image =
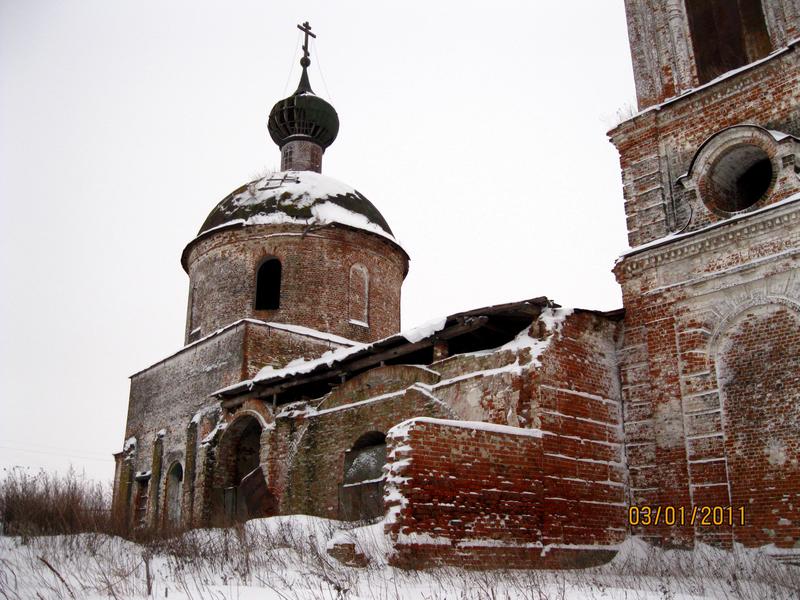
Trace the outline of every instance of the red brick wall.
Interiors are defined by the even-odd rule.
[[[712,462],[702,466],[726,471],[730,484],[730,502],[735,507],[746,507],[746,525],[735,528],[735,539],[749,546],[774,543],[778,547],[791,548],[800,537],[800,401],[800,314],[784,306],[757,306],[744,312],[729,328],[721,344],[717,366],[717,375],[724,411],[725,451],[727,462]],[[728,502],[727,489],[717,503]]]
[[[724,128],[744,123],[754,124],[800,136],[800,47],[795,46],[783,54],[711,86],[639,115],[623,123],[609,133],[620,154],[629,244],[634,247],[662,237],[678,227],[672,220],[683,221],[689,215],[672,216],[674,202],[683,192],[676,179],[688,171],[692,159],[704,141]],[[687,231],[699,229],[719,219],[698,200]],[[786,189],[757,205],[763,205],[780,200],[790,190]]]
[[[389,434],[389,475],[385,499],[388,513],[386,531],[394,543],[393,565],[405,568],[415,568],[446,564],[456,564],[479,568],[522,568],[540,566],[585,566],[610,559],[615,552],[606,548],[543,548],[545,539],[554,537],[548,532],[541,431],[471,422],[459,422],[430,419],[414,419],[395,428]]]
[[[300,325],[359,341],[372,341],[399,332],[401,286],[408,267],[407,255],[396,245],[376,235],[352,229],[327,227],[306,233],[302,226],[288,225],[256,225],[218,231],[191,244],[185,260],[190,279],[190,301],[187,334],[198,327],[202,336],[239,319],[248,318]],[[275,310],[254,310],[257,269],[265,257],[278,257],[282,265],[280,308]],[[349,323],[349,288],[350,270],[353,264],[362,264],[369,272],[369,328]]]
[[[800,301],[800,284],[796,280],[800,242],[800,210],[786,199],[800,190],[795,172],[797,148],[789,137],[778,143],[757,128],[729,127],[745,123],[800,136],[800,48],[795,42],[764,61],[646,111],[619,125],[610,135],[620,153],[629,242],[633,248],[649,242],[662,242],[625,255],[615,268],[625,307],[625,334],[620,356],[625,439],[631,504],[666,507],[745,506],[749,517],[745,526],[653,526],[632,528],[634,533],[668,544],[691,545],[695,539],[728,546],[736,539],[752,547],[772,543],[789,547],[800,539],[795,524],[799,473],[792,471],[800,429],[797,419],[797,393],[789,373],[797,372],[796,306]],[[674,26],[665,22],[666,10],[657,7],[649,14],[645,0],[626,0],[640,102],[651,104],[677,92],[687,92],[692,85],[691,52],[682,58],[668,54],[685,51],[680,12],[674,12]],[[753,205],[751,213],[732,214],[710,209],[705,178],[713,171],[716,159],[738,144],[759,145],[771,160],[774,177],[765,195]],[[660,50],[658,60],[669,69],[648,74],[646,35],[650,26],[660,35],[670,28],[676,37],[675,48]],[[779,23],[777,2],[763,3],[767,22]],[[783,27],[770,27],[776,50],[789,41],[773,37]],[[645,80],[665,76],[661,91]],[[799,25],[794,16],[785,23],[787,31]],[[679,237],[665,237],[680,230]]]
[[[587,311],[575,311],[562,322],[541,359],[542,366],[535,375],[534,385],[539,427],[543,434],[542,443],[544,483],[543,493],[545,544],[618,544],[626,535],[627,504],[625,494],[625,463],[622,448],[621,407],[616,352],[621,323]]]

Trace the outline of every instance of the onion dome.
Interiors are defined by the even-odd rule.
[[[308,51],[308,36],[317,37],[310,33],[310,26],[306,22],[303,27],[297,26],[306,33],[306,43],[303,47],[304,55],[301,59],[302,73],[297,90],[289,97],[279,101],[274,105],[269,115],[268,128],[271,138],[282,149],[289,141],[309,141],[317,144],[324,150],[333,143],[337,136],[339,128],[339,121],[337,113],[331,104],[314,94],[309,81],[307,69],[311,63]]]

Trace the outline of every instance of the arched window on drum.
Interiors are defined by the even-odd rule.
[[[351,324],[367,327],[369,326],[369,273],[366,267],[361,264],[353,264],[350,270],[349,281],[348,303],[349,311],[349,320]]]
[[[255,310],[277,310],[280,306],[280,299],[282,268],[281,262],[276,258],[268,258],[262,262],[257,272],[256,287]]]

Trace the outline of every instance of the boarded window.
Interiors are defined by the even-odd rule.
[[[282,269],[280,261],[274,257],[263,262],[259,268],[257,274],[256,296],[255,307],[256,310],[271,310],[278,309],[280,304],[281,273]]]
[[[766,56],[771,50],[771,43],[767,30],[760,0],[686,0],[686,7],[699,80],[701,84],[707,82],[724,73]]]
[[[349,319],[356,324],[367,326],[368,322],[369,286],[369,274],[367,268],[360,264],[355,264],[350,268],[349,289]]]

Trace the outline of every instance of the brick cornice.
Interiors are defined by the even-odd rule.
[[[684,234],[679,237],[665,238],[651,248],[646,248],[620,258],[613,270],[619,282],[634,276],[648,269],[667,263],[718,249],[743,238],[789,224],[794,224],[800,227],[800,198],[795,198],[789,203],[765,208],[762,212],[746,214],[732,221],[721,221],[701,230]]]

